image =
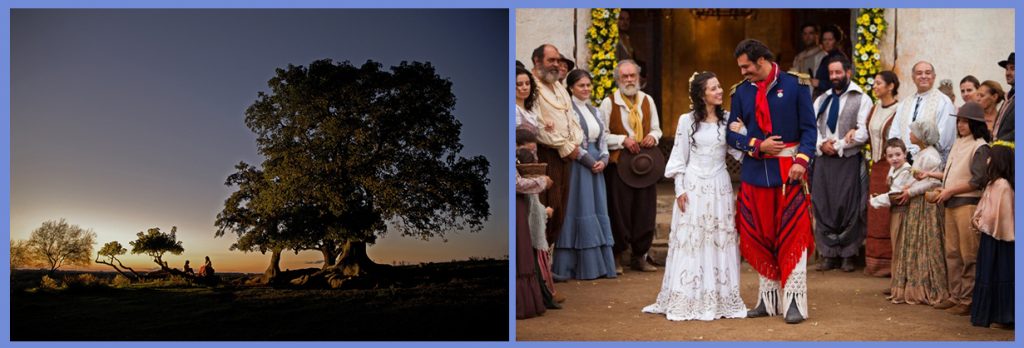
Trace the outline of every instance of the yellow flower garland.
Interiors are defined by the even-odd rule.
[[[620,9],[594,8],[591,12],[591,25],[587,31],[586,39],[590,57],[588,61],[594,88],[591,98],[595,103],[599,103],[616,89],[613,86],[613,72],[617,63],[615,48],[619,39],[619,35],[617,23]]]
[[[880,61],[879,44],[884,32],[887,27],[887,23],[884,18],[884,9],[878,8],[861,9],[856,20],[857,28],[857,41],[852,56],[855,67],[855,73],[854,80],[866,91],[868,95],[875,99],[872,89],[875,75],[882,70]]]

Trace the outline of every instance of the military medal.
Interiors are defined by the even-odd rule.
[[[783,89],[778,89],[777,92],[777,96],[778,98],[782,98],[783,96]]]

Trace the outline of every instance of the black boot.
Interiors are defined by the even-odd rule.
[[[769,315],[765,307],[765,306],[764,302],[760,302],[758,306],[754,309],[750,310],[747,314],[747,318],[753,318],[764,317]]]
[[[853,257],[847,257],[842,260],[841,270],[845,272],[852,272],[856,270],[855,262]]]
[[[791,303],[791,304],[787,310],[786,314],[784,319],[787,324],[796,324],[802,322],[804,319],[800,313],[797,306],[795,298]]]
[[[817,265],[816,269],[819,271],[826,271],[838,268],[839,266],[839,262],[838,258],[828,257],[824,257]]]

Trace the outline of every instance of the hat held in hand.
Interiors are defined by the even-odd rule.
[[[664,175],[665,167],[665,159],[660,150],[656,147],[645,148],[641,147],[640,152],[635,155],[626,149],[622,149],[618,162],[618,173],[622,181],[627,185],[634,188],[645,188],[654,184]]]

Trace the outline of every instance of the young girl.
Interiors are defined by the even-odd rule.
[[[893,229],[891,235],[894,243],[890,300],[894,303],[925,304],[931,305],[939,303],[949,297],[947,285],[943,240],[941,234],[942,226],[938,208],[935,204],[926,202],[924,193],[941,186],[941,182],[935,178],[923,176],[915,179],[909,187],[902,190],[902,194],[893,200],[897,202],[908,201],[907,207],[894,209],[891,222]],[[910,141],[920,149],[911,171],[919,173],[931,172],[940,170],[942,161],[941,156],[935,146],[939,139],[938,130],[934,122],[925,120],[915,122],[910,125]]]
[[[992,144],[988,169],[989,182],[975,211],[971,225],[981,233],[977,259],[976,282],[972,298],[971,321],[974,326],[988,327],[990,324],[1001,328],[1012,329],[1014,325],[1014,235],[1014,155],[1014,143],[997,141]]]

